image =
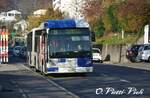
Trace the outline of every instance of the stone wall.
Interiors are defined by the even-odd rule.
[[[128,45],[103,45],[102,52],[102,57],[104,61],[109,61],[113,63],[117,63],[121,62],[124,63],[129,62],[126,58],[126,51],[128,47]]]
[[[101,49],[102,51],[102,57],[104,61],[110,61],[112,63],[126,63],[130,61],[126,58],[126,50],[127,50],[130,45],[131,47],[131,44],[126,44],[128,45],[103,45]],[[135,44],[143,44],[144,42],[144,37],[143,36],[140,38],[139,39]]]

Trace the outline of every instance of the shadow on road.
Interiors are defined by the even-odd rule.
[[[13,56],[9,56],[8,62],[9,61],[7,64],[13,64],[22,63],[26,63],[27,59],[26,58],[22,58],[18,56],[19,57]]]
[[[46,75],[47,77],[58,78],[63,78],[76,77],[86,77],[87,75],[87,73],[54,73]]]

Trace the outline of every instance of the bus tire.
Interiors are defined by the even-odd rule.
[[[36,68],[35,67],[35,72],[40,72],[40,70]]]
[[[149,55],[148,62],[150,62],[150,57]]]

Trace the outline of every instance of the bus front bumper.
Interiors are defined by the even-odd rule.
[[[84,73],[93,72],[93,67],[77,67],[73,69],[74,68],[62,68],[54,67],[50,67],[52,68],[47,68],[46,74],[53,73]]]

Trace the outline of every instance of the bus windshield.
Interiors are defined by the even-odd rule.
[[[49,43],[48,41],[49,45],[49,54],[51,58],[66,58],[83,57],[90,57],[91,55],[91,50],[90,37],[90,33],[88,29],[60,29],[56,30],[50,30],[49,35]]]

